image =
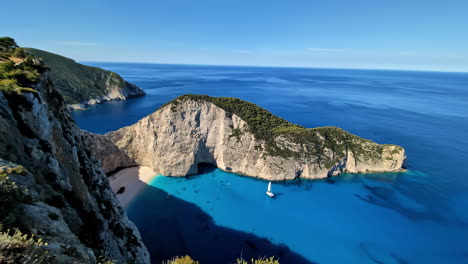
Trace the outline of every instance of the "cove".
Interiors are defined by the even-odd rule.
[[[280,194],[277,199],[271,201],[265,194],[267,182],[215,170],[187,178],[156,177],[128,208],[128,214],[141,231],[145,243],[154,255],[153,260],[166,259],[178,254],[188,253],[204,263],[228,263],[218,261],[222,253],[230,257],[260,253],[280,255],[283,263],[466,263],[468,252],[466,241],[468,234],[468,184],[464,170],[468,156],[468,74],[460,73],[360,70],[210,66],[123,63],[87,63],[118,73],[127,80],[140,86],[148,94],[144,97],[92,106],[89,110],[72,113],[80,128],[101,134],[132,124],[156,110],[159,106],[183,94],[194,93],[215,96],[231,96],[252,102],[291,122],[307,127],[338,126],[352,133],[377,142],[402,145],[408,153],[407,173],[364,175],[346,175],[319,181],[307,181],[273,184],[273,191]],[[227,252],[220,250],[230,246],[232,250]]]
[[[273,184],[273,190],[277,196],[273,199],[265,195],[267,182],[207,167],[202,174],[184,178],[175,178],[158,175],[150,182],[150,186],[131,203],[127,210],[129,217],[140,227],[145,244],[149,247],[153,259],[160,259],[162,255],[182,255],[189,254],[206,263],[220,263],[227,259],[233,261],[240,256],[261,256],[270,253],[280,257],[284,263],[338,263],[345,259],[350,263],[418,263],[422,260],[430,262],[433,256],[423,253],[429,248],[435,251],[451,250],[445,242],[448,237],[458,237],[460,244],[465,239],[454,230],[448,234],[436,223],[444,220],[408,197],[398,188],[399,178],[404,177],[413,182],[427,176],[417,172],[358,175],[349,174],[325,180],[302,180]],[[235,246],[221,241],[232,239],[224,232],[220,232],[212,226],[239,230],[262,238],[258,240],[241,237]],[[411,234],[437,233],[438,237],[429,241],[423,236],[412,236]],[[280,248],[265,250],[262,245],[268,241]],[[196,204],[197,210],[186,209],[192,207],[178,204]],[[168,232],[168,227],[172,227],[174,232]],[[456,222],[448,223],[457,226]]]

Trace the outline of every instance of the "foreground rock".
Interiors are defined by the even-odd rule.
[[[150,263],[149,255],[134,224],[130,222],[109,185],[108,179],[102,170],[98,161],[92,155],[88,147],[91,143],[82,133],[72,120],[63,100],[44,73],[38,84],[32,87],[38,91],[20,94],[0,92],[0,167],[9,174],[7,178],[3,178],[1,188],[9,181],[15,182],[18,187],[12,191],[8,189],[0,189],[0,222],[4,228],[19,229],[26,234],[34,234],[49,244],[45,247],[55,259],[53,263],[95,263],[100,256],[123,263]],[[18,165],[23,165],[26,171],[10,168],[23,168]],[[12,195],[20,191],[25,193]]]
[[[27,53],[43,59],[44,63],[50,70],[49,77],[56,90],[58,90],[64,98],[70,110],[82,110],[91,105],[113,100],[124,100],[128,98],[145,95],[145,92],[139,87],[126,81],[120,76],[114,72],[108,71],[95,67],[88,66],[77,63],[73,60],[53,53],[31,48],[24,48]]]
[[[153,168],[155,172],[170,176],[184,176],[197,173],[198,163],[208,163],[226,171],[269,180],[289,180],[298,178],[315,179],[338,175],[345,172],[355,173],[395,172],[403,169],[406,156],[403,148],[395,145],[381,145],[354,135],[335,127],[328,127],[308,129],[290,123],[253,104],[234,98],[218,98],[199,95],[185,95],[163,106],[155,112],[131,126],[104,135],[130,158],[139,164]],[[100,156],[104,163],[107,157]]]

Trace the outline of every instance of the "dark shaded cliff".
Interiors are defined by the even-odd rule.
[[[89,143],[71,118],[62,96],[57,91],[45,72],[36,85],[32,86],[34,90],[21,93],[12,92],[8,93],[0,91],[0,169],[2,176],[0,183],[0,222],[4,230],[17,228],[25,233],[32,234],[48,243],[45,247],[53,257],[53,263],[95,263],[97,258],[102,257],[127,263],[150,263],[148,251],[142,242],[138,231],[132,222],[128,220],[115,195],[110,188],[109,183],[98,162],[91,154],[88,148]],[[21,191],[21,195],[14,194],[10,189]],[[14,169],[24,167],[25,171]]]

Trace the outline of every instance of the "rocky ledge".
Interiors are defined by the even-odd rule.
[[[108,146],[115,145],[133,162],[153,168],[157,172],[167,176],[183,176],[196,174],[200,163],[212,164],[223,170],[263,179],[279,181],[301,178],[308,179],[316,179],[339,175],[346,172],[356,173],[397,172],[403,170],[406,156],[403,148],[396,145],[382,145],[359,137],[336,127],[322,127],[309,129],[291,123],[274,115],[257,105],[234,98],[212,97],[201,95],[184,95],[162,106],[155,112],[135,124],[101,136],[99,145],[106,141]],[[99,157],[104,164],[112,164],[113,155],[106,155],[104,151],[100,151]],[[107,166],[108,172],[116,168]]]

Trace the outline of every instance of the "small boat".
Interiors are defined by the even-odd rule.
[[[266,194],[270,197],[274,197],[275,196],[271,191],[271,182],[269,182],[268,187]]]

